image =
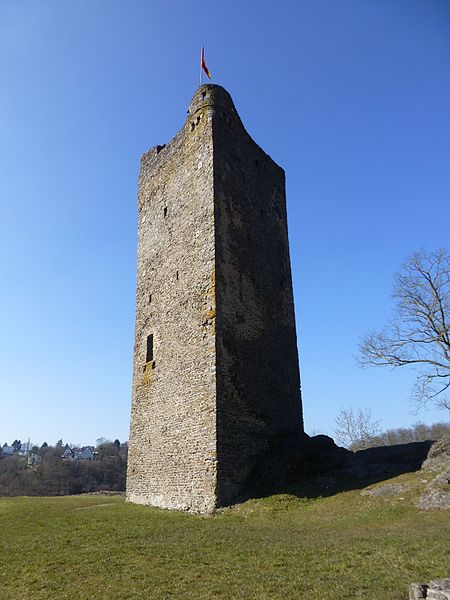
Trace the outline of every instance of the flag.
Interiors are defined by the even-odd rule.
[[[202,46],[201,53],[201,67],[206,74],[209,79],[211,79],[211,75],[206,65],[204,55],[204,49]]]

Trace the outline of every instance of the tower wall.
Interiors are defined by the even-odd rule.
[[[217,441],[218,463],[218,503],[226,504],[243,491],[249,476],[263,454],[268,452],[271,438],[279,433],[303,431],[297,346],[287,226],[284,171],[253,141],[245,130],[228,93],[221,89],[216,93],[222,95],[221,110],[217,112],[213,121],[215,222],[216,226],[217,338]]]
[[[197,115],[195,124],[189,122],[167,146],[154,148],[142,157],[138,193],[138,247],[137,288],[133,389],[127,488],[128,501],[206,513],[216,505],[216,452],[215,251],[213,193],[213,157],[211,121],[206,108]],[[153,356],[148,356],[148,337],[153,335]]]

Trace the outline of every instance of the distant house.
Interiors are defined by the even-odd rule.
[[[61,457],[64,459],[69,458],[73,458],[73,452],[71,448],[67,445],[66,445],[64,449],[63,453]]]
[[[1,452],[5,455],[13,455],[14,453],[14,448],[11,446],[5,446],[1,448]]]
[[[94,447],[90,446],[86,446],[79,448],[72,448],[66,447],[62,455],[62,459],[77,460],[93,460],[95,456],[95,451]]]
[[[28,456],[27,465],[31,467],[34,466],[36,466],[40,464],[42,459],[40,455],[36,454],[32,454]]]
[[[95,454],[94,449],[93,447],[85,446],[87,447],[82,447],[77,453],[76,459],[80,460],[93,460]]]

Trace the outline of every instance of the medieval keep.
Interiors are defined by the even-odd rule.
[[[165,146],[156,146],[142,156],[138,192],[138,247],[137,292],[131,425],[126,499],[135,503],[205,513],[231,503],[244,492],[256,464],[270,453],[270,439],[277,434],[303,432],[299,373],[286,215],[284,171],[254,142],[244,128],[229,93],[217,84],[199,86],[189,107],[187,120],[177,135]]]

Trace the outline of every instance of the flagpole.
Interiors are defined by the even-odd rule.
[[[203,46],[201,46],[201,50],[200,65],[200,87],[202,84],[202,60]]]

